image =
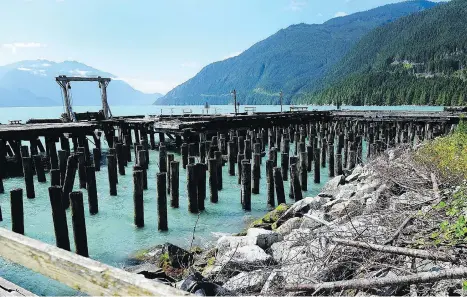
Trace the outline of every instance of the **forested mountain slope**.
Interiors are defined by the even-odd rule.
[[[364,104],[389,105],[401,104],[436,105],[465,105],[467,93],[467,0],[453,0],[448,3],[440,5],[432,9],[401,18],[393,23],[377,28],[361,39],[356,45],[325,77],[323,85],[328,86],[323,90],[319,90],[302,97],[298,102],[315,103],[330,103],[338,100],[347,104],[360,105]]]
[[[279,99],[278,92],[283,89],[286,103],[303,93],[313,89],[314,85],[321,80],[326,73],[348,53],[360,38],[375,28],[404,16],[435,6],[437,4],[427,1],[411,1],[387,5],[364,12],[356,13],[348,16],[332,19],[321,25],[313,25],[301,24],[291,26],[254,45],[239,56],[211,64],[202,69],[196,76],[172,90],[165,96],[157,100],[155,104],[203,104],[207,102],[214,104],[225,104],[231,101],[230,91],[235,88],[238,93],[238,99],[241,104],[276,104]]]

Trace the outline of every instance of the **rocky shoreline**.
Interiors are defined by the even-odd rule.
[[[127,269],[150,278],[157,279],[199,295],[294,295],[298,292],[311,292],[302,285],[329,283],[355,279],[391,279],[412,273],[438,271],[455,267],[454,261],[437,261],[425,256],[409,257],[403,254],[386,252],[387,247],[397,246],[410,252],[422,250],[436,255],[440,253],[455,258],[459,250],[454,247],[439,247],[420,241],[427,233],[431,233],[436,219],[426,217],[443,196],[426,175],[417,169],[412,168],[410,150],[403,148],[398,148],[384,153],[364,166],[360,165],[350,172],[330,180],[316,197],[307,197],[288,206],[283,204],[260,219],[253,222],[244,233],[220,237],[214,248],[207,250],[194,249],[187,251],[169,244],[157,247],[141,255],[138,260],[144,263]],[[400,285],[379,286],[368,288],[349,285],[345,295],[401,295],[421,293],[436,294],[462,290],[461,282],[445,280],[415,287]],[[344,291],[338,287],[334,290],[313,290],[315,294],[322,295]]]

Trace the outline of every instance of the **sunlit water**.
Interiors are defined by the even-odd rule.
[[[96,172],[99,206],[99,213],[93,216],[89,215],[86,190],[83,191],[85,203],[88,244],[91,258],[121,268],[128,257],[136,251],[166,242],[170,242],[186,248],[190,246],[193,229],[197,220],[197,215],[190,214],[187,209],[186,184],[186,170],[180,167],[180,208],[174,209],[168,206],[168,216],[169,232],[161,232],[157,230],[156,182],[158,151],[150,151],[150,166],[148,172],[148,189],[144,193],[145,228],[137,229],[133,224],[132,174],[131,169],[134,163],[129,163],[125,176],[119,176],[118,196],[112,198],[109,194],[107,167],[102,167],[100,172]],[[215,204],[206,201],[206,210],[200,213],[196,229],[194,244],[203,247],[212,244],[216,237],[223,233],[235,233],[241,231],[254,218],[262,216],[268,210],[266,192],[265,163],[263,158],[260,195],[252,195],[252,210],[248,212],[242,210],[240,202],[240,187],[237,182],[237,177],[228,176],[227,166],[223,166],[223,190],[219,192],[219,203]],[[48,190],[50,177],[46,184],[35,183],[36,199],[24,199],[24,213],[25,235],[53,245],[55,241]],[[0,276],[39,295],[76,295],[80,293],[52,280],[17,265],[0,259]],[[134,115],[179,114],[189,110],[200,113],[204,110],[202,106],[117,106],[112,108],[113,115]],[[45,108],[0,108],[0,122],[5,123],[9,120],[26,120],[32,118],[57,118],[63,109],[59,107]],[[11,229],[9,190],[19,187],[24,188],[24,178],[12,178],[4,181],[6,194],[0,195],[0,205],[4,215],[0,227]],[[321,185],[314,184],[311,173],[308,178],[308,191],[304,193],[304,197],[317,195],[322,185],[327,181],[328,168],[321,168]],[[436,111],[442,109],[438,107],[422,107],[405,106],[401,107],[348,107],[354,109],[415,110]],[[233,106],[211,106],[210,113],[224,113],[233,112]],[[280,106],[257,106],[257,111],[280,111]],[[70,209],[67,214],[70,239],[73,247],[73,238]],[[74,111],[97,111],[100,107],[76,107]],[[286,198],[288,202],[292,202],[288,197],[289,182],[285,182]],[[326,110],[332,107],[313,107],[308,109]],[[78,179],[76,179],[74,190],[79,188]],[[180,160],[180,156],[176,155],[175,159]]]

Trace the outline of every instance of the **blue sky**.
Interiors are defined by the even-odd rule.
[[[159,92],[164,93],[193,76],[205,65],[240,53],[259,41],[290,25],[298,23],[321,23],[331,18],[373,8],[388,3],[402,2],[397,0],[129,0],[0,0],[0,65],[28,59],[46,59],[56,61],[75,60],[115,75],[127,81],[137,89],[146,92]]]

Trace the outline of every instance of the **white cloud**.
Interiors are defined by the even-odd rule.
[[[290,2],[288,8],[289,10],[296,11],[301,11],[307,4],[307,2],[302,0],[290,0]]]
[[[186,62],[181,64],[180,66],[184,68],[198,68],[199,66],[199,64],[197,62],[193,61],[189,62]]]
[[[17,49],[24,48],[37,48],[46,47],[46,45],[44,44],[39,43],[35,42],[28,42],[26,43],[22,42],[18,42],[16,43],[12,43],[2,44],[3,48],[6,48],[11,50],[14,55],[17,51]]]
[[[343,17],[349,15],[345,12],[338,12],[333,16],[336,17]]]
[[[222,60],[224,60],[235,57],[241,54],[243,52],[241,51],[236,51],[238,52],[234,52],[230,54],[223,57]]]
[[[147,93],[160,93],[165,94],[172,89],[180,84],[181,82],[170,81],[158,80],[147,79],[133,78],[124,78],[120,77],[113,80],[120,80],[125,82],[129,84],[134,88],[142,92]]]
[[[38,69],[33,69],[24,67],[20,67],[18,68],[17,69],[17,70],[29,72],[35,75],[42,76],[47,76],[46,71],[42,69],[36,70]]]
[[[92,71],[88,71],[76,69],[74,70],[69,71],[70,74],[75,75],[80,77],[84,77],[88,75]]]

